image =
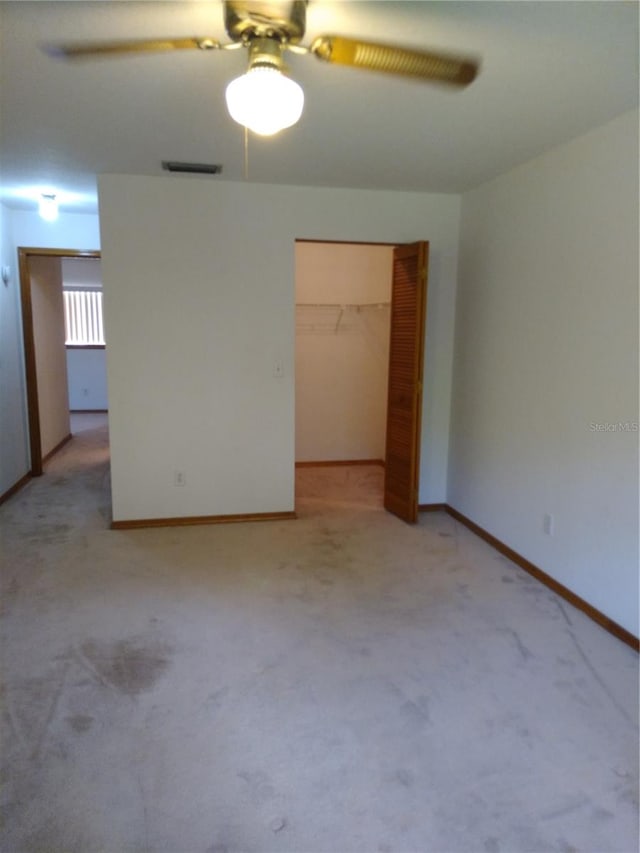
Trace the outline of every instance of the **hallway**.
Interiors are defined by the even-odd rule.
[[[8,853],[231,853],[273,851],[296,853],[524,853],[530,851],[625,853],[637,849],[638,659],[634,653],[443,513],[424,514],[415,528],[405,525],[366,496],[378,472],[357,471],[349,488],[339,479],[340,504],[322,499],[322,484],[305,471],[297,521],[123,531],[110,531],[107,426],[75,422],[75,438],[48,464],[45,472],[0,508],[2,568],[3,779],[2,850]]]

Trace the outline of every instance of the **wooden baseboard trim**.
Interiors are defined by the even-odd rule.
[[[25,486],[32,478],[31,473],[27,473],[10,488],[0,495],[0,504],[5,502]]]
[[[296,512],[259,513],[202,516],[165,518],[137,519],[116,521],[112,521],[110,529],[117,530],[179,526],[186,526],[220,524],[263,521],[279,521],[296,519]]]
[[[418,512],[432,512],[447,511],[447,503],[427,503],[425,504],[418,504]]]
[[[108,414],[108,409],[71,409],[69,414]]]
[[[309,461],[302,461],[294,463],[296,468],[326,467],[345,466],[376,465],[384,467],[384,460],[380,459],[355,459],[351,460],[331,460]]]
[[[640,652],[640,639],[635,636],[603,613],[522,556],[464,515],[450,505],[446,505],[446,512],[461,523],[499,552],[590,618],[610,633],[636,651]]]
[[[42,459],[42,463],[43,465],[47,462],[73,438],[72,434],[70,433],[61,441],[48,453]]]

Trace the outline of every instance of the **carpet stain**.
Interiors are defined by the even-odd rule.
[[[79,714],[66,718],[73,731],[79,734],[87,732],[92,726],[94,719],[92,716],[88,715]]]
[[[286,828],[287,824],[286,818],[278,816],[271,820],[269,824],[270,829],[275,833],[279,833]]]
[[[426,723],[430,724],[431,722],[428,697],[424,696],[419,696],[415,701],[411,700],[407,700],[401,707],[401,711],[405,719],[413,725],[419,727]]]
[[[218,710],[223,704],[225,698],[229,692],[229,688],[225,686],[209,694],[205,701],[205,705],[208,710]]]
[[[121,693],[132,696],[151,690],[170,665],[171,648],[162,641],[139,637],[133,637],[126,639],[106,643],[88,639],[81,647],[82,653],[99,677]]]
[[[413,786],[414,782],[414,777],[412,772],[403,768],[401,768],[396,771],[395,778],[400,785],[405,788],[409,788]]]
[[[237,776],[247,784],[252,799],[256,802],[264,802],[273,798],[276,794],[275,789],[268,775],[262,771],[242,771],[237,773]]]
[[[569,797],[566,802],[550,810],[544,812],[538,817],[542,821],[549,821],[558,819],[582,809],[589,804],[589,798],[581,794],[571,797]]]
[[[605,808],[599,807],[595,807],[592,811],[592,816],[595,820],[600,821],[605,821],[613,819],[615,817],[614,813],[609,810]]]
[[[517,631],[509,628],[502,629],[499,629],[500,633],[506,634],[511,637],[519,654],[524,661],[534,657],[533,653],[526,647]]]

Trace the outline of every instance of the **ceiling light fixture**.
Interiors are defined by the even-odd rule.
[[[283,43],[273,38],[254,38],[250,44],[249,68],[246,74],[231,81],[226,90],[226,100],[229,113],[235,121],[260,135],[269,136],[295,124],[301,116],[304,103],[304,94],[300,85],[286,75],[287,69],[282,59]]]
[[[39,215],[44,219],[51,222],[57,220],[59,211],[57,199],[55,194],[47,194],[43,193],[40,197],[39,204]]]

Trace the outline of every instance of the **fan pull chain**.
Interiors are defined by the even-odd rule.
[[[249,180],[249,134],[248,129],[245,125],[244,130],[244,180],[247,181]]]

